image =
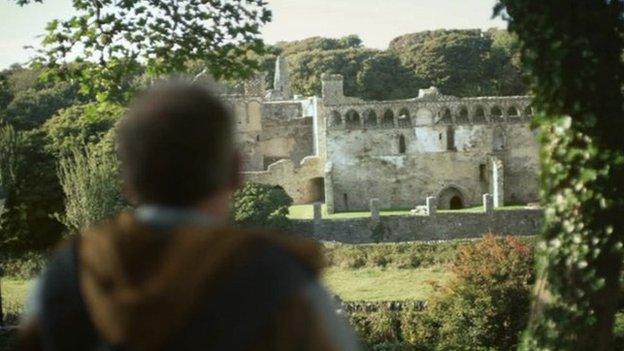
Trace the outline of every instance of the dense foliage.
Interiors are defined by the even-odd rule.
[[[264,184],[250,183],[246,183],[242,188],[237,191],[233,198],[232,205],[232,214],[234,222],[240,225],[246,226],[279,228],[283,229],[288,228],[289,224],[288,214],[289,208],[293,201],[283,189],[279,187]]]
[[[370,99],[399,99],[417,96],[417,89],[437,85],[444,94],[463,96],[490,95],[518,95],[526,92],[520,73],[517,39],[506,31],[492,29],[486,32],[478,30],[443,30],[422,32],[403,35],[391,41],[389,49],[384,52],[363,47],[358,37],[353,35],[337,39],[316,37],[290,42],[281,42],[267,49],[268,53],[263,56],[263,66],[268,73],[268,78],[272,80],[275,58],[280,54],[287,58],[294,92],[303,95],[320,95],[321,89],[320,75],[325,72],[342,74],[345,79],[345,94]]]
[[[263,44],[260,38],[260,26],[268,22],[272,16],[263,0],[208,1],[151,1],[147,0],[129,1],[114,1],[110,0],[90,1],[77,0],[72,2],[75,15],[65,20],[54,20],[48,23],[39,54],[38,61],[48,77],[64,80],[70,79],[78,82],[83,93],[100,101],[105,100],[125,101],[130,98],[138,76],[144,72],[150,77],[186,71],[186,63],[192,60],[202,60],[207,70],[216,78],[245,77],[258,66],[254,56],[262,52]],[[19,0],[20,5],[30,2]]]
[[[620,1],[579,1],[501,0],[496,9],[509,19],[509,28],[520,40],[522,60],[530,79],[535,107],[544,112],[537,121],[542,130],[542,199],[546,206],[546,222],[538,260],[539,279],[535,310],[522,344],[523,350],[611,350],[613,346],[613,330],[614,316],[622,301],[621,287],[624,250],[624,142],[622,137],[624,96],[622,91],[624,67],[622,60],[624,25],[624,4]]]
[[[406,338],[413,344],[420,344],[428,349],[441,350],[475,350],[479,349],[496,350],[513,350],[517,345],[520,334],[525,327],[528,317],[531,286],[533,282],[533,252],[531,247],[511,237],[504,238],[486,235],[483,239],[460,248],[456,261],[452,266],[452,270],[455,274],[455,279],[451,284],[447,293],[432,301],[430,309],[425,313],[412,315],[414,327]],[[406,324],[411,324],[407,319]]]
[[[118,163],[116,154],[108,152],[96,152],[97,145],[92,145],[82,148],[72,148],[70,153],[61,156],[59,164],[59,175],[65,198],[65,211],[61,218],[66,227],[74,232],[78,232],[97,222],[112,217],[124,208],[125,202],[122,197]]]
[[[46,248],[52,245],[60,238],[63,227],[52,215],[63,210],[63,197],[56,171],[55,159],[45,149],[46,135],[39,130],[16,132],[8,132],[10,127],[4,127],[1,137],[0,143],[3,150],[0,150],[2,181],[6,194],[6,198],[3,212],[0,216],[0,244],[5,248],[17,250]]]
[[[1,133],[0,173],[9,175],[0,180],[0,191],[6,198],[4,209],[0,217],[0,244],[13,250],[45,249],[54,244],[67,228],[57,220],[61,219],[73,229],[90,218],[100,218],[96,210],[77,203],[76,194],[89,195],[92,204],[98,196],[108,198],[116,184],[109,182],[99,187],[92,187],[90,176],[111,179],[117,168],[103,169],[116,163],[111,158],[114,143],[112,129],[124,109],[123,105],[136,89],[148,83],[157,76],[169,73],[208,73],[218,78],[231,79],[244,78],[259,66],[258,55],[263,53],[263,45],[259,37],[260,26],[270,20],[270,12],[262,0],[210,1],[99,1],[72,1],[76,15],[66,20],[53,20],[48,24],[37,59],[30,67],[14,66],[0,73],[0,126],[11,129]],[[57,173],[60,164],[65,191],[72,193],[67,200],[69,212],[65,214],[64,195]],[[90,151],[82,159],[76,148]],[[16,0],[19,5],[29,4],[31,0]],[[193,71],[193,63],[199,63],[200,71]],[[78,215],[79,210],[91,213]]]

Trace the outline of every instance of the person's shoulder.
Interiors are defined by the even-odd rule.
[[[325,255],[324,255],[321,244],[317,241],[287,232],[263,229],[232,229],[238,236],[261,243],[262,246],[272,248],[281,252],[286,255],[290,256],[297,261],[316,274],[318,274],[326,265]]]

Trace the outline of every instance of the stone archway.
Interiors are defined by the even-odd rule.
[[[439,193],[438,198],[438,209],[448,210],[449,209],[461,209],[465,207],[465,199],[463,194],[457,187],[451,186],[444,189]]]
[[[309,203],[320,202],[324,202],[325,198],[325,194],[324,177],[315,177],[317,178],[312,178],[308,180],[307,189],[307,202]]]
[[[461,197],[457,195],[455,195],[450,199],[449,206],[451,210],[464,208],[464,206],[463,201]]]

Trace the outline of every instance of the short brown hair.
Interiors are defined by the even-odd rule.
[[[118,150],[121,162],[121,172],[126,186],[131,191],[135,201],[141,204],[156,204],[172,206],[193,206],[216,190],[227,185],[235,175],[232,117],[231,113],[221,100],[207,86],[178,79],[157,84],[139,95],[133,102],[118,129]]]

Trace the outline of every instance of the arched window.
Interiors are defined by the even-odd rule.
[[[473,122],[476,123],[484,123],[486,122],[485,109],[482,107],[484,106],[477,106],[473,117]]]
[[[399,144],[398,142],[399,149],[399,153],[401,154],[405,154],[406,150],[406,143],[404,135],[401,134],[399,137]]]
[[[411,127],[410,114],[408,109],[407,108],[403,108],[399,111],[398,120],[398,126],[402,128],[404,128]]]
[[[394,114],[392,110],[388,109],[384,112],[382,120],[382,127],[387,128],[393,128],[394,126]]]
[[[338,127],[342,125],[342,119],[340,113],[337,111],[333,110],[332,112],[331,110],[330,125],[332,127]]]
[[[451,110],[447,107],[443,107],[439,112],[438,124],[439,123],[452,123],[452,119]]]
[[[438,209],[460,209],[464,207],[464,197],[461,191],[455,187],[451,186],[441,191],[438,196]]]
[[[490,111],[491,121],[495,122],[499,122],[503,120],[503,116],[501,108],[498,106],[493,106]]]
[[[461,106],[457,117],[457,123],[469,123],[469,117],[468,108],[465,106]]]
[[[448,126],[447,129],[447,150],[450,151],[456,151],[455,140],[455,131],[453,127],[454,126]]]
[[[370,109],[368,109],[363,113],[364,119],[364,127],[367,128],[376,127],[377,125],[377,116],[374,110]]]
[[[508,108],[507,113],[508,116],[513,118],[518,117],[519,117],[519,113],[517,108],[514,106],[512,106]]]
[[[349,110],[345,115],[345,119],[346,127],[349,128],[357,128],[361,127],[359,114],[354,110]]]

